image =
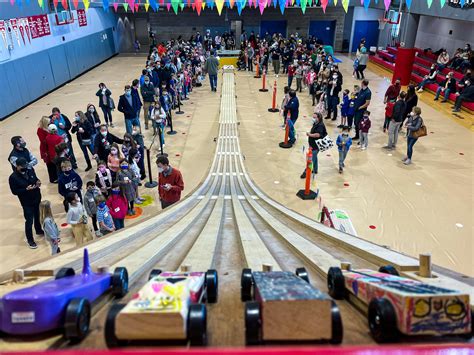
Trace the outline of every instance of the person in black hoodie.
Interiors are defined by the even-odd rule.
[[[330,119],[331,113],[333,113],[333,117],[332,119],[334,122],[337,118],[337,106],[339,103],[339,94],[342,89],[342,76],[337,70],[337,72],[333,69],[331,73],[331,77],[329,79],[327,88],[328,110],[326,119]]]
[[[72,168],[71,162],[67,161],[63,161],[61,164],[61,168],[62,172],[58,178],[58,190],[59,194],[63,196],[64,200],[63,202],[66,213],[68,210],[68,206],[67,197],[69,193],[76,193],[82,202],[82,195],[81,191],[83,183],[81,178]]]
[[[124,95],[120,96],[118,105],[117,107],[118,111],[123,113],[126,127],[126,132],[131,134],[133,124],[137,124],[140,125],[139,118],[139,114],[141,107],[141,102],[139,98],[137,99],[138,92],[136,95],[132,95],[132,88],[130,85],[126,85],[124,89]]]
[[[313,125],[310,131],[306,133],[308,139],[308,143],[312,150],[312,158],[313,168],[312,173],[313,175],[318,173],[318,157],[319,149],[316,143],[317,140],[324,138],[327,134],[326,128],[323,122],[322,114],[318,112],[319,113],[313,113],[312,121]],[[306,178],[306,168],[300,176],[302,179]]]
[[[72,125],[68,117],[60,112],[59,108],[55,107],[52,110],[52,115],[49,116],[52,124],[56,125],[57,129],[57,134],[63,138],[65,143],[67,144],[69,149],[69,153],[71,157],[71,161],[74,169],[77,169],[77,164],[72,145],[72,138],[70,132]]]
[[[462,93],[458,96],[457,97],[452,112],[460,112],[461,106],[463,102],[474,102],[474,84],[473,84],[471,79],[465,81],[465,87]]]
[[[111,112],[114,107],[113,102],[111,98],[111,92],[106,86],[103,82],[99,84],[99,89],[96,93],[96,96],[100,97],[99,98],[99,106],[102,110],[104,114],[104,119],[106,123],[106,124],[110,124],[111,127],[114,127],[112,120],[112,116]]]
[[[444,103],[448,101],[450,93],[456,93],[456,81],[454,77],[453,76],[453,72],[449,72],[447,75],[445,80],[440,84],[438,84],[438,86],[434,100],[435,101],[439,100],[439,97],[442,92],[444,93],[444,100],[441,101]]]
[[[24,158],[27,163],[27,168],[34,170],[33,166],[34,167],[38,162],[37,158],[26,148],[26,143],[21,136],[15,136],[11,138],[11,142],[13,146],[13,149],[9,155],[8,160],[10,163],[14,173],[16,170],[16,161],[20,158]]]
[[[391,150],[395,149],[397,144],[399,129],[401,125],[404,118],[404,114],[406,109],[406,104],[405,100],[406,94],[404,91],[401,91],[395,104],[394,104],[392,116],[391,116],[388,128],[388,141],[387,146],[382,147]]]
[[[94,133],[93,136],[94,138],[97,133],[99,133],[101,122],[100,118],[95,106],[93,104],[89,103],[87,106],[87,110],[85,113],[85,115],[90,123],[94,129]]]
[[[94,159],[101,161],[107,161],[111,146],[112,143],[123,144],[123,140],[108,132],[107,125],[103,124],[100,127],[100,132],[96,135],[94,143]]]
[[[85,158],[87,165],[85,172],[89,171],[92,167],[88,152],[88,149],[93,155],[93,136],[95,129],[82,111],[77,111],[75,114],[75,118],[72,124],[72,128],[71,132],[76,134],[77,139]]]
[[[37,177],[33,169],[27,169],[28,164],[26,160],[20,157],[16,161],[16,171],[11,174],[9,178],[9,183],[10,189],[13,195],[17,196],[23,209],[23,212],[25,220],[25,233],[28,246],[32,249],[38,248],[33,238],[32,227],[34,223],[36,235],[44,235],[44,232],[41,226],[39,212],[39,207],[41,200],[41,194],[40,190],[41,182]]]

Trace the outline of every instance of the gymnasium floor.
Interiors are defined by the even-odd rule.
[[[420,95],[422,115],[430,133],[416,143],[412,166],[405,167],[400,160],[405,155],[406,141],[400,137],[398,150],[388,153],[382,149],[388,139],[381,131],[384,108],[382,102],[384,93],[389,84],[382,70],[370,67],[366,72],[373,95],[370,108],[372,124],[368,151],[359,151],[355,144],[348,155],[344,175],[338,174],[337,167],[338,154],[335,148],[319,155],[319,172],[312,188],[319,188],[322,203],[331,209],[344,209],[351,218],[358,236],[413,256],[427,252],[432,253],[434,263],[469,276],[474,276],[473,253],[473,197],[472,116],[464,112],[456,117],[450,114],[450,105],[446,108],[439,104],[433,105],[433,95],[426,92]],[[267,93],[260,93],[261,79],[254,79],[253,75],[238,72],[236,79],[237,106],[240,123],[240,140],[248,171],[257,185],[271,197],[292,209],[315,219],[319,209],[316,201],[302,201],[294,195],[304,184],[299,177],[306,162],[301,148],[308,143],[304,133],[310,129],[312,108],[307,91],[300,94],[300,117],[296,126],[299,138],[294,148],[287,150],[279,149],[278,144],[283,138],[280,115],[267,112],[271,104],[271,90]],[[88,102],[96,103],[95,91],[99,82],[104,81],[110,87],[116,100],[122,92],[122,88],[139,74],[144,58],[133,56],[118,56],[25,108],[0,124],[1,147],[0,160],[5,162],[11,149],[10,136],[20,134],[25,138],[29,148],[39,159],[39,144],[36,135],[36,125],[42,115],[49,114],[52,107],[57,106],[71,119],[77,109],[84,109]],[[207,173],[215,146],[213,139],[216,135],[219,103],[219,93],[211,93],[206,85],[195,90],[183,108],[186,114],[173,117],[177,136],[167,136],[166,149],[172,163],[182,171],[185,182],[185,195],[197,187]],[[49,249],[44,241],[40,241],[38,250],[28,250],[23,239],[23,219],[17,198],[11,195],[7,183],[10,170],[6,164],[0,173],[2,183],[0,193],[2,200],[0,221],[3,233],[0,237],[2,256],[0,267],[1,273],[48,255]],[[35,170],[44,184],[42,188],[43,198],[53,201],[56,220],[59,225],[66,220],[55,185],[48,184],[44,162],[40,162]],[[343,61],[340,65],[344,78],[344,88],[352,88],[356,81],[351,77],[352,63],[348,57],[341,56]],[[84,173],[85,163],[75,138],[73,138],[80,173],[84,180],[92,179],[94,172]],[[126,226],[156,214],[160,210],[156,202],[143,208],[143,215],[133,221],[126,221]],[[116,111],[113,117],[118,126],[110,131],[118,134],[124,132],[123,116]],[[68,228],[63,228],[62,249],[74,246]],[[338,132],[335,122],[325,120],[329,132],[334,139]],[[279,103],[286,77],[278,78]],[[146,190],[142,188],[141,192],[156,200],[156,190]],[[270,73],[268,82],[273,85],[274,75]],[[152,157],[157,154],[157,146],[153,147]],[[152,134],[148,131],[146,137],[149,143]],[[124,73],[115,79],[117,73]]]

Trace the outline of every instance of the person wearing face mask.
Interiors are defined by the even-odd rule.
[[[119,144],[123,144],[123,140],[109,132],[107,127],[104,123],[100,128],[99,134],[95,137],[94,146],[94,159],[102,161],[107,161],[110,152],[111,146],[114,143]]]
[[[139,127],[133,125],[132,130],[132,137],[135,143],[139,153],[139,157],[138,165],[140,170],[141,176],[141,180],[145,179],[146,177],[144,162],[144,155],[145,157],[144,151],[145,147],[144,142],[144,138],[140,131]]]
[[[13,148],[8,157],[8,161],[10,162],[13,171],[16,171],[16,161],[20,158],[24,158],[27,162],[27,168],[34,170],[34,166],[39,162],[34,155],[26,148],[26,143],[24,139],[20,136],[15,136],[11,138],[11,142],[13,146]]]
[[[312,150],[312,158],[313,168],[312,173],[313,175],[318,173],[318,157],[319,149],[316,143],[317,140],[322,139],[327,136],[326,128],[323,122],[323,117],[321,113],[313,113],[312,122],[313,123],[310,132],[306,132],[306,136],[308,137],[308,143]],[[299,178],[306,179],[306,168],[303,172]]]
[[[50,183],[56,183],[58,179],[57,166],[56,168],[55,159],[57,155],[56,149],[55,149],[57,145],[64,142],[63,138],[57,134],[57,127],[53,124],[48,125],[48,133],[45,138],[45,146],[47,153],[46,160],[45,160],[47,167]]]
[[[112,181],[112,176],[110,171],[107,167],[107,164],[103,161],[99,161],[95,179],[96,186],[100,189],[101,193],[106,197],[110,195],[110,192],[112,187],[113,179]]]
[[[356,140],[360,139],[359,138],[359,125],[362,119],[365,112],[369,106],[371,101],[371,91],[368,86],[370,82],[366,79],[361,81],[361,86],[357,94],[354,105],[355,105],[355,113],[354,120],[356,135],[351,139]]]
[[[138,114],[139,114],[141,103],[139,104],[135,97],[136,96],[132,96],[132,89],[130,85],[126,85],[124,89],[124,94],[120,96],[118,105],[117,109],[124,114],[124,118],[126,127],[126,132],[131,133],[133,124],[139,124]]]
[[[434,100],[434,101],[438,101],[439,99],[440,94],[443,93],[444,95],[444,100],[440,101],[443,103],[447,102],[451,93],[456,93],[457,88],[456,85],[456,81],[454,77],[453,76],[454,72],[449,72],[446,77],[446,78],[442,83],[438,84],[438,86]]]
[[[82,246],[84,244],[94,239],[88,225],[88,220],[86,212],[81,202],[81,200],[78,194],[74,192],[69,192],[66,197],[66,201],[68,208],[66,219],[67,223],[72,227],[72,233],[76,243],[76,247]]]
[[[148,76],[145,76],[144,80],[144,84],[140,87],[140,91],[142,96],[145,121],[145,129],[148,130],[149,116],[149,111],[150,105],[154,102],[155,96],[155,88],[153,84]]]
[[[113,181],[117,180],[116,179],[116,175],[120,169],[120,160],[124,158],[117,144],[113,143],[110,149],[110,151],[109,155],[107,159],[107,165],[111,172]]]
[[[33,237],[32,227],[34,223],[36,235],[45,235],[40,222],[39,207],[41,200],[41,191],[40,193],[41,182],[36,175],[34,169],[28,169],[28,163],[25,158],[20,157],[16,161],[15,171],[9,176],[9,186],[13,195],[17,196],[22,207],[25,220],[25,230],[26,242],[29,248],[36,249],[37,245]]]
[[[82,202],[82,195],[81,191],[83,183],[81,177],[73,170],[72,165],[70,161],[63,161],[61,165],[62,172],[59,176],[58,181],[58,190],[59,194],[63,196],[64,200],[64,206],[67,213],[68,208],[67,195],[70,193],[76,193]]]
[[[327,90],[327,98],[328,110],[326,119],[329,119],[333,113],[333,116],[332,120],[335,121],[337,118],[338,111],[337,106],[339,103],[339,94],[342,88],[342,85],[340,81],[339,77],[337,73],[333,71],[329,80]]]
[[[465,85],[463,90],[461,94],[456,98],[455,104],[453,107],[453,112],[460,112],[461,106],[463,102],[474,102],[474,86],[471,79],[465,81]]]
[[[457,84],[458,88],[457,93],[456,91],[456,96],[459,96],[463,91],[466,86],[466,82],[472,82],[472,78],[473,78],[471,69],[468,69],[462,79],[459,80]]]
[[[418,131],[421,127],[423,123],[421,116],[421,109],[416,106],[411,112],[406,124],[407,134],[407,154],[402,160],[405,165],[410,165],[412,162],[413,147],[419,138],[413,137],[413,132]]]
[[[85,114],[86,117],[94,129],[93,134],[93,138],[92,142],[93,144],[96,134],[98,134],[100,130],[101,121],[97,111],[94,105],[92,104],[88,104],[87,106],[87,110]]]
[[[106,203],[106,198],[102,195],[98,195],[95,200],[97,207],[97,221],[99,225],[99,233],[103,236],[115,231],[115,227],[114,222],[109,209]]]
[[[350,148],[352,144],[352,140],[350,136],[349,135],[350,128],[348,126],[344,126],[343,125],[341,134],[339,134],[336,140],[336,144],[338,148],[339,156],[339,174],[343,173],[343,170],[345,166],[344,162],[346,158]]]
[[[139,192],[138,187],[141,186],[140,179],[141,181],[141,173],[139,168],[138,163],[140,159],[138,150],[132,148],[129,152],[128,158],[127,160],[129,164],[129,170],[131,171],[133,178],[132,176],[132,181],[135,191],[136,196],[135,200],[135,204],[142,204],[145,199],[144,199],[139,196]]]
[[[111,112],[114,107],[115,106],[111,97],[111,92],[106,86],[103,82],[99,84],[99,89],[96,93],[96,96],[100,97],[99,98],[99,106],[102,110],[104,115],[104,119],[107,125],[114,127],[112,120],[112,116]]]
[[[72,125],[68,117],[60,112],[59,108],[55,107],[52,110],[52,115],[49,116],[52,124],[54,124],[57,128],[57,134],[62,137],[64,141],[68,146],[72,164],[74,169],[77,169],[77,165],[72,144],[72,138],[70,132]]]
[[[181,193],[184,189],[184,183],[181,172],[177,169],[170,166],[168,158],[159,154],[156,161],[159,174],[158,181],[158,190],[162,209],[164,209],[179,201],[181,197]]]
[[[86,191],[84,197],[84,204],[85,210],[88,216],[92,218],[92,223],[95,234],[97,237],[101,237],[101,235],[97,223],[97,206],[95,200],[97,197],[101,195],[100,189],[96,187],[94,181],[88,181],[86,184]]]
[[[436,66],[436,65],[433,64],[430,69],[430,70],[429,74],[424,76],[423,80],[421,81],[417,87],[417,91],[419,92],[423,92],[424,88],[425,85],[433,83],[436,83],[436,78],[439,72]]]
[[[77,139],[82,151],[87,164],[85,171],[89,171],[92,167],[88,151],[92,154],[94,154],[93,145],[93,134],[95,131],[95,129],[87,118],[82,111],[77,111],[75,114],[75,118],[72,124],[71,132],[76,134]]]
[[[124,220],[127,214],[128,208],[128,204],[126,199],[123,195],[120,186],[118,182],[114,182],[112,186],[111,194],[107,200],[106,204],[109,209],[114,222],[115,230],[119,230],[124,228]]]
[[[127,213],[129,216],[137,214],[134,209],[134,205],[136,197],[136,192],[135,187],[133,181],[134,177],[133,173],[129,168],[129,162],[124,158],[120,160],[119,167],[120,167],[118,172],[116,181],[117,181],[121,188],[122,192],[126,199],[129,207]]]

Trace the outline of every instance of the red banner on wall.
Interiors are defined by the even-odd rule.
[[[80,27],[87,26],[87,20],[86,11],[83,9],[79,9],[77,10],[78,22]]]
[[[46,15],[38,15],[36,16],[29,16],[28,19],[28,23],[30,28],[31,36],[33,39],[49,35],[51,34],[51,31],[49,23],[48,16]]]

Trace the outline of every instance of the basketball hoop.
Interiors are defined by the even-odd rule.
[[[380,19],[378,19],[379,25],[379,30],[384,30],[384,29],[386,25],[389,21],[388,19],[384,18]]]

